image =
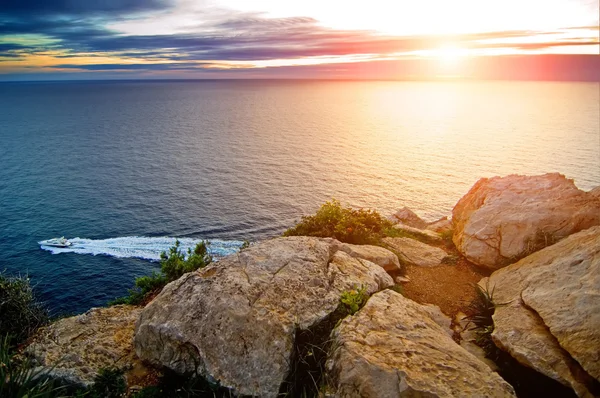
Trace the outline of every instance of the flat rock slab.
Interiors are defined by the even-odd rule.
[[[494,272],[489,279],[485,278],[479,283],[494,293],[493,299],[498,305],[493,316],[494,330],[492,337],[497,346],[506,351],[520,362],[572,388],[580,396],[592,396],[588,388],[593,377],[598,381],[600,346],[600,319],[598,311],[600,292],[600,227],[594,227],[570,236],[558,243],[533,254],[510,266]]]
[[[400,260],[405,263],[418,266],[427,267],[431,267],[440,266],[447,254],[444,250],[431,246],[410,238],[392,238],[388,237],[383,239],[383,242],[392,250],[398,254]]]
[[[577,189],[573,181],[558,173],[535,176],[525,176],[515,175],[480,179],[454,207],[452,220],[454,224],[453,241],[459,251],[471,262],[490,269],[498,269],[513,263],[542,248],[555,243],[569,235],[596,225],[600,225],[600,199],[594,194]]]
[[[137,325],[134,342],[138,356],[152,363],[165,366],[180,373],[196,372],[226,388],[232,389],[234,394],[276,397],[290,370],[295,336],[300,330],[307,330],[323,321],[337,308],[342,292],[363,286],[370,294],[393,285],[393,280],[381,267],[369,261],[353,257],[337,248],[340,243],[330,239],[291,237],[265,241],[228,257],[198,272],[191,273],[168,285],[144,310]]]
[[[332,333],[334,350],[327,363],[328,372],[334,383],[335,395],[339,397],[414,397],[418,396],[437,397],[515,397],[514,389],[487,366],[454,342],[447,331],[447,317],[440,326],[431,315],[431,310],[390,290],[385,290],[372,296],[364,307],[354,316],[346,318]]]
[[[124,305],[119,305],[105,308],[94,308],[84,314],[59,320],[46,327],[40,329],[35,335],[25,352],[31,355],[40,366],[46,369],[50,369],[50,376],[60,379],[69,384],[86,387],[92,384],[95,377],[100,369],[106,367],[132,367],[136,360],[133,348],[133,340],[134,326],[143,308]]]
[[[409,226],[402,223],[398,223],[393,226],[394,229],[405,232],[410,235],[415,236],[427,241],[434,242],[441,242],[442,238],[439,233],[429,229],[420,229]]]
[[[369,245],[356,245],[345,243],[340,243],[338,249],[350,255],[351,257],[364,259],[372,262],[382,267],[389,273],[397,273],[401,271],[401,267],[397,256],[392,252],[382,247]]]

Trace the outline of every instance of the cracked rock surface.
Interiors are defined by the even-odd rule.
[[[494,330],[492,337],[497,346],[506,351],[523,364],[570,387],[581,397],[595,396],[600,376],[600,225],[572,235],[558,243],[533,254],[512,265],[497,271],[479,283],[493,293],[493,298],[496,308],[493,318]]]
[[[505,177],[484,178],[479,180],[455,206],[452,213],[454,228],[453,240],[458,250],[471,262],[492,269],[497,269],[515,262],[531,253],[556,242],[571,234],[600,224],[600,198],[592,193],[579,190],[572,181],[557,173],[535,176],[512,175]]]
[[[94,308],[81,315],[61,319],[49,325],[38,330],[26,350],[27,354],[31,355],[40,366],[48,370],[51,377],[62,380],[68,384],[86,387],[91,385],[100,368],[107,367],[119,367],[128,368],[132,366],[136,360],[132,345],[134,326],[142,308],[125,305],[119,305],[106,308]]]
[[[373,295],[362,309],[353,316],[346,318],[332,333],[334,351],[327,363],[328,374],[333,381],[336,397],[515,397],[513,388],[486,365],[453,341],[448,332],[449,318],[431,317],[431,309],[416,303],[391,290],[385,290]]]
[[[209,380],[218,381],[221,386],[233,389],[236,394],[275,397],[289,372],[295,334],[299,330],[306,330],[322,321],[336,309],[342,292],[363,285],[370,294],[393,285],[392,279],[383,268],[369,261],[353,257],[338,249],[340,243],[334,240],[304,237],[290,237],[264,241],[197,272],[190,273],[171,283],[144,309],[136,326],[134,342],[136,352],[140,358],[182,373],[198,372]]]

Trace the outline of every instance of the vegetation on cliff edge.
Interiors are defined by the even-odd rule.
[[[14,345],[19,344],[25,341],[37,328],[46,324],[49,319],[48,310],[36,299],[28,277],[10,277],[0,273],[0,336],[7,336],[7,344]]]
[[[303,216],[301,220],[296,226],[289,229],[284,232],[283,236],[298,236],[331,237],[343,242],[354,244],[377,244],[385,236],[387,232],[392,226],[392,222],[383,217],[375,210],[360,209],[356,210],[349,207],[343,207],[339,201],[332,199],[321,206],[319,210],[314,215],[308,216]]]
[[[193,251],[188,249],[187,254],[181,251],[180,246],[180,242],[176,240],[175,245],[169,249],[168,253],[165,252],[161,253],[161,268],[160,273],[154,272],[148,276],[143,276],[136,279],[134,288],[129,290],[129,295],[124,297],[118,298],[110,302],[109,305],[125,304],[136,305],[140,305],[159,292],[166,284],[179,278],[185,274],[207,266],[212,262],[212,257],[208,252],[208,243],[204,241],[197,244]]]

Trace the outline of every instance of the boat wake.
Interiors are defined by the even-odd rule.
[[[100,255],[105,255],[120,258],[137,258],[155,261],[160,260],[160,256],[161,252],[166,252],[174,245],[177,238],[171,237],[141,237],[134,236],[130,237],[121,237],[98,240],[77,238],[69,239],[72,245],[68,247],[55,247],[40,245],[42,249],[49,251],[54,254],[69,253]],[[209,240],[209,251],[213,257],[218,258],[235,253],[242,246],[243,242],[234,240],[218,240]],[[180,248],[183,252],[187,252],[188,248],[194,248],[202,239],[182,238],[178,238],[180,242]]]

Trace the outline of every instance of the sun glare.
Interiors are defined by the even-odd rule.
[[[468,50],[455,46],[444,46],[432,51],[432,55],[438,58],[443,65],[450,66],[455,66],[459,64],[462,60],[468,53]]]

